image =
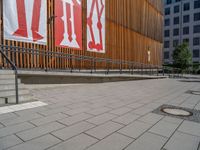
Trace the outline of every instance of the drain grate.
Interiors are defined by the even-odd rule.
[[[200,91],[194,91],[190,90],[186,92],[187,94],[200,95]]]
[[[160,115],[169,116],[176,118],[187,120],[200,123],[200,110],[197,110],[186,108],[176,106],[168,105],[163,105],[161,106],[152,112]]]

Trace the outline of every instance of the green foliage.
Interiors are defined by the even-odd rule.
[[[182,45],[177,46],[172,55],[174,61],[173,62],[174,67],[179,68],[183,71],[184,70],[188,69],[191,66],[192,62],[192,55],[187,43],[183,43]]]

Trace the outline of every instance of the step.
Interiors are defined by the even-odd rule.
[[[5,79],[15,79],[15,75],[12,74],[4,75],[5,74],[1,75],[0,73],[0,80]]]
[[[20,95],[19,98],[19,103],[33,101],[34,100],[33,96],[32,96],[28,94],[23,94],[25,95]],[[8,100],[8,104],[16,104],[16,97],[14,94],[13,96],[9,96],[7,100]],[[5,101],[5,99],[1,98],[0,99],[0,105],[2,105],[6,104]]]
[[[4,91],[0,91],[0,97],[4,98],[7,97],[12,96],[16,94],[16,91],[14,90],[6,90]],[[28,90],[22,89],[24,90],[19,90],[19,95],[29,94],[30,92]]]
[[[4,74],[4,75],[8,74],[12,74],[16,73],[12,70],[1,70],[0,68],[0,75]]]
[[[9,90],[15,90],[15,84],[0,84],[0,91]],[[20,90],[25,89],[24,85],[22,84],[18,84],[19,91]]]
[[[5,84],[15,84],[15,79],[0,79],[0,85]],[[22,83],[21,82],[20,78],[19,80],[18,78],[18,84]]]
[[[32,95],[28,94],[23,94],[25,95],[20,95],[19,98],[19,103],[33,101],[33,99],[34,99]],[[16,103],[16,96],[12,96],[8,97],[8,104],[11,104]]]

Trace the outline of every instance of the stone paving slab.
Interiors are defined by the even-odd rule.
[[[84,134],[81,134],[77,136],[72,138],[67,141],[61,143],[47,150],[67,150],[65,149],[74,150],[81,150],[85,149],[94,144],[98,142],[98,140],[89,136]]]
[[[97,138],[98,139],[102,139],[118,130],[123,127],[122,125],[112,122],[108,122],[104,124],[96,127],[92,129],[91,129],[86,132],[87,134]]]
[[[123,149],[134,140],[132,139],[117,133],[115,133],[97,143],[86,150],[121,150]]]
[[[200,141],[200,123],[189,121],[160,114],[155,114],[151,112],[164,104],[172,104],[180,107],[200,109],[200,96],[186,93],[186,91],[193,90],[197,91],[200,90],[200,86],[199,82],[185,82],[174,79],[164,79],[160,80],[151,80],[94,84],[71,85],[46,89],[34,89],[31,92],[37,99],[48,104],[47,106],[0,115],[0,149],[23,150],[113,150],[180,150],[196,150]]]
[[[131,144],[124,150],[160,150],[167,140],[168,139],[161,136],[146,132],[146,133]]]
[[[169,141],[164,147],[166,150],[199,150],[197,149],[199,144],[200,138],[200,137],[198,137],[191,135],[178,132],[176,132]]]
[[[12,136],[8,136],[1,138],[0,139],[0,150],[3,150],[16,145],[22,143],[23,143],[23,141],[14,135],[10,135]]]
[[[60,140],[56,138],[51,135],[47,135],[40,137],[26,142],[13,147],[7,150],[43,150],[48,148],[54,145],[60,143],[58,142],[62,142]]]

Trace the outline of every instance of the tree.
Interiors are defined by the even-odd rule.
[[[174,67],[182,69],[180,70],[183,71],[187,69],[191,66],[192,62],[192,54],[187,43],[184,43],[176,47],[172,55],[173,59],[173,63]]]

